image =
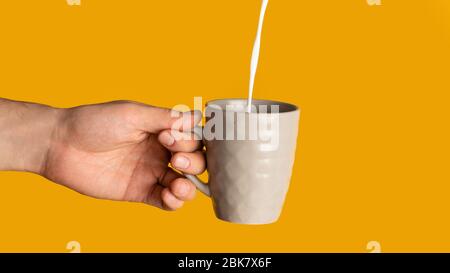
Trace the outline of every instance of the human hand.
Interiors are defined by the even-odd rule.
[[[182,113],[134,102],[118,101],[114,102],[58,110],[58,118],[49,143],[47,153],[39,172],[42,176],[83,194],[97,198],[146,203],[167,210],[175,210],[181,207],[185,201],[193,199],[196,191],[195,187],[190,181],[170,167],[168,163],[185,173],[200,174],[205,170],[205,161],[200,140],[194,140],[191,130],[202,119],[199,111]],[[180,140],[180,135],[185,137]]]

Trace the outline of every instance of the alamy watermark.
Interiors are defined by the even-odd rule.
[[[369,241],[366,246],[366,248],[369,252],[370,253],[379,253],[383,252],[381,250],[381,246],[380,242],[376,241]]]
[[[71,6],[80,6],[81,4],[81,0],[66,0],[66,3]],[[371,6],[377,5],[378,6],[382,4],[381,1],[382,0],[366,0],[367,4]]]
[[[367,4],[371,6],[378,6],[382,5],[382,1],[380,0],[367,0]]]
[[[247,113],[247,103],[245,99],[237,100],[221,100],[209,103],[204,110],[202,107],[202,97],[194,97],[194,112],[186,105],[177,105],[172,109],[173,117],[178,119],[180,112],[197,114],[202,113],[206,120],[204,127],[197,126],[191,133],[179,132],[183,130],[185,119],[179,119],[173,124],[171,133],[175,140],[190,140],[190,139],[211,141],[214,140],[239,141],[257,141],[261,142],[261,149],[267,151],[277,150],[279,145],[280,137],[280,105],[275,103],[259,104],[252,105],[252,111]]]
[[[66,249],[69,250],[69,253],[81,253],[81,244],[77,241],[69,241],[66,245]]]
[[[81,0],[66,0],[66,3],[71,6],[80,6],[81,4]]]

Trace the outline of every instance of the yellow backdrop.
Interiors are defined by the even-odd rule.
[[[412,251],[450,251],[450,224],[448,213],[450,206],[449,135],[450,45],[450,2],[446,0],[383,0],[381,6],[369,6],[366,0],[337,1],[325,0],[272,0],[267,11],[260,65],[255,90],[255,97],[292,102],[302,107],[299,144],[291,186],[280,221],[273,225],[257,226],[234,225],[216,220],[209,200],[201,195],[177,213],[168,213],[144,205],[97,200],[83,196],[32,174],[6,172],[0,174],[0,251],[38,252],[67,252],[66,245],[70,240],[80,242],[82,252],[210,252],[367,252],[367,242],[377,241],[383,252]],[[7,0],[0,3],[0,97],[37,102],[63,107],[120,99],[128,99],[168,107],[178,104],[193,105],[193,96],[202,96],[204,100],[227,97],[245,97],[247,93],[250,56],[260,8],[260,0],[232,0],[222,1],[200,0],[81,0],[81,6],[69,6],[65,0]]]

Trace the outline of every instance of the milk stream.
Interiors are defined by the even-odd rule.
[[[262,7],[260,13],[258,28],[252,54],[250,72],[250,78],[248,95],[247,110],[250,113],[252,110],[252,101],[254,85],[257,68],[259,59],[261,43],[261,36],[264,20],[267,7],[268,3],[269,0],[263,0],[262,3]]]

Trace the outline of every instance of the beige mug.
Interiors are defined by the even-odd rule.
[[[244,224],[268,224],[278,221],[290,183],[295,155],[298,131],[300,112],[299,108],[291,104],[266,100],[252,100],[253,109],[251,113],[247,113],[247,99],[225,99],[211,101],[206,104],[206,123],[202,131],[203,140],[206,148],[206,157],[209,180],[208,184],[201,181],[198,177],[186,174],[187,178],[192,181],[201,192],[212,198],[214,210],[217,218],[230,222]]]

